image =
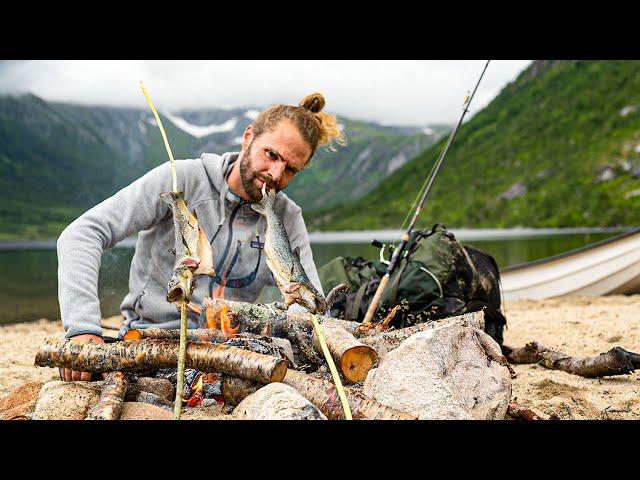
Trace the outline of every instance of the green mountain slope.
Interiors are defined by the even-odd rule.
[[[159,164],[167,161],[167,154],[158,128],[150,112],[142,109],[99,107],[47,102],[33,95],[0,96],[0,185],[5,195],[0,207],[0,239],[35,239],[56,237],[66,225],[84,211],[106,198]],[[442,129],[433,134],[420,133],[420,128],[404,127],[385,127],[370,123],[342,119],[350,145],[333,153],[320,151],[309,169],[298,176],[287,191],[305,210],[357,197],[369,191],[393,171],[435,142]],[[233,126],[205,136],[198,136],[178,126],[162,114],[162,121],[176,159],[197,158],[204,152],[221,153],[240,150],[238,139],[250,120],[245,109],[219,110],[179,112],[181,118],[199,125],[220,125],[230,122]]]
[[[640,219],[640,61],[537,61],[524,71],[486,107],[462,126],[435,183],[418,223],[425,226],[440,220],[451,227],[550,227],[639,225]],[[356,201],[306,214],[309,230],[331,230],[377,228],[399,228],[425,178],[444,146],[444,140],[400,168],[369,193]]]

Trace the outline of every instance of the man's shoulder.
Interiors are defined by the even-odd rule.
[[[286,219],[286,215],[299,214],[297,213],[301,212],[301,207],[292,199],[282,191],[280,191],[277,196],[277,200],[275,204],[276,213],[281,217]]]

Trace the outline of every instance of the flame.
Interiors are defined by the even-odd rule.
[[[221,330],[227,339],[231,338],[237,334],[239,329],[239,323],[234,327],[232,327],[232,314],[229,307],[225,302],[220,308],[220,320]]]
[[[188,407],[193,407],[201,405],[203,398],[202,390],[204,385],[204,374],[200,373],[197,380],[191,389],[191,394],[189,398],[182,398],[187,404]]]
[[[221,300],[218,306],[210,306],[206,308],[205,315],[205,323],[207,328],[220,330],[224,335],[227,340],[238,333],[240,327],[239,322],[234,328],[231,324],[235,323],[235,316],[226,302],[224,302],[224,295],[226,283],[226,278],[223,272],[221,283],[212,291],[212,298],[217,298]]]

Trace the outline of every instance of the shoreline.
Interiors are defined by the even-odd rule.
[[[593,234],[602,233],[623,233],[633,230],[638,227],[574,227],[552,228],[534,228],[514,227],[512,228],[453,228],[447,229],[454,234],[458,240],[465,241],[528,239],[549,237],[560,235]],[[318,244],[331,243],[368,243],[374,238],[383,242],[392,242],[399,241],[405,231],[388,229],[388,230],[319,231],[309,232],[310,242]],[[0,251],[23,250],[52,250],[56,249],[57,238],[50,239],[0,240]],[[112,248],[134,248],[137,240],[136,236],[126,238]]]
[[[559,297],[554,299],[505,301],[507,327],[504,332],[504,344],[519,348],[532,341],[536,341],[545,346],[572,356],[591,356],[606,352],[616,346],[635,352],[640,352],[640,294],[597,297]],[[611,419],[640,420],[640,371],[625,375],[600,378],[586,378],[536,365],[512,365],[518,376],[512,380],[512,399],[522,406],[547,415],[555,414],[561,419]],[[32,322],[4,325],[0,326],[0,399],[13,389],[32,380],[45,382],[58,379],[57,369],[32,366],[35,353],[45,337],[63,335],[61,321],[41,319]],[[111,317],[102,321],[104,326],[112,327],[103,333],[113,336],[119,317]]]

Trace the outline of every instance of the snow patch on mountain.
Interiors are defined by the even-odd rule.
[[[237,123],[237,118],[232,118],[222,124],[216,125],[200,126],[192,124],[180,117],[171,114],[167,112],[162,113],[177,127],[189,134],[197,138],[201,138],[216,133],[229,132],[233,130]]]
[[[255,120],[258,116],[260,113],[260,111],[252,109],[247,111],[246,111],[244,115],[248,118],[252,120]]]

